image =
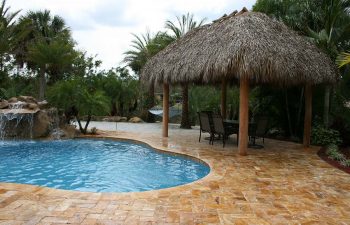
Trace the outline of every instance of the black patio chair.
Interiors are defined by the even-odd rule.
[[[256,124],[251,124],[249,127],[249,132],[248,130],[249,135],[249,139],[251,140],[253,145],[256,145],[256,139],[262,138],[263,140],[263,145],[264,143],[264,139],[268,130],[268,118],[266,117],[262,117],[260,118],[259,118]]]
[[[225,143],[229,136],[230,135],[237,133],[238,133],[238,130],[233,127],[229,126],[225,126],[223,120],[222,116],[218,114],[213,114],[212,116],[213,126],[213,130],[211,138],[211,142],[213,145],[214,139],[214,135],[216,134],[220,136],[222,136],[223,143],[223,147],[225,147]]]
[[[207,112],[203,111],[202,112],[198,112],[199,120],[200,124],[200,128],[199,143],[201,140],[201,134],[204,133],[209,133],[210,135],[209,143],[211,142],[212,136],[212,126],[211,117],[210,119],[211,112]]]

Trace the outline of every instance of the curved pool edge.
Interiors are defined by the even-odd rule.
[[[161,149],[158,147],[153,146],[152,144],[148,143],[145,141],[138,140],[129,138],[113,137],[98,136],[86,135],[87,136],[82,136],[75,138],[78,139],[98,139],[109,140],[125,142],[129,142],[134,144],[145,145],[155,151],[164,154],[168,154],[174,156],[178,156],[186,158],[197,162],[205,165],[209,167],[209,168],[211,172],[211,168],[208,162],[195,156],[190,155],[183,153],[176,152],[167,150],[168,149]],[[210,173],[209,171],[208,175]],[[201,178],[202,179],[205,177]]]
[[[146,140],[137,139],[135,138],[119,137],[107,135],[102,135],[98,136],[94,135],[86,135],[77,137],[74,139],[97,139],[130,142],[136,144],[145,145],[152,150],[158,152],[162,154],[169,154],[175,156],[184,157],[207,166],[209,169],[209,173],[205,176],[199,179],[189,183],[184,184],[166,188],[152,190],[133,192],[88,192],[73,190],[68,190],[42,186],[31,184],[12,183],[0,182],[0,188],[4,187],[10,189],[14,186],[19,187],[20,190],[27,191],[42,193],[50,193],[50,195],[61,196],[69,196],[69,198],[88,197],[88,198],[95,197],[111,197],[111,195],[126,196],[130,195],[135,196],[142,195],[156,194],[163,191],[180,191],[175,189],[187,188],[190,186],[195,186],[201,183],[205,182],[214,176],[213,166],[208,162],[204,159],[199,158],[199,156],[195,156],[191,155],[181,152],[176,152],[163,146],[156,146]]]
[[[147,140],[143,140],[123,137],[107,136],[86,135],[84,136],[80,136],[75,139],[99,139],[119,141],[129,142],[137,144],[141,144],[145,145],[153,150],[163,154],[168,154],[176,156],[184,157],[197,162],[205,165],[209,167],[209,173],[205,176],[199,179],[189,183],[184,184],[171,187],[153,190],[134,192],[110,192],[100,193],[103,194],[134,194],[151,193],[153,192],[165,190],[165,191],[170,190],[175,188],[186,187],[190,185],[193,185],[204,181],[204,179],[209,178],[211,175],[215,175],[213,173],[213,168],[210,164],[210,162],[206,162],[206,160],[205,159],[201,159],[196,156],[193,156],[182,152],[178,152],[172,151],[163,146],[163,149],[159,148],[161,147],[155,146],[151,143],[147,142]],[[89,193],[95,193],[100,194],[97,192],[86,192],[74,191],[72,192]],[[61,189],[54,189],[57,190],[63,190]],[[71,190],[66,190],[69,191],[73,191]]]

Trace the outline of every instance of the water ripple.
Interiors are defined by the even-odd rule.
[[[121,142],[106,140],[83,139],[83,140],[49,141],[9,141],[1,143],[0,148],[0,182],[12,182],[38,185],[62,189],[95,192],[119,192],[142,191],[158,189],[176,186],[192,182],[206,176],[209,172],[209,168],[205,165],[183,157],[159,153],[145,146],[126,142]]]

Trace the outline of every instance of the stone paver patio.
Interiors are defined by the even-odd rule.
[[[146,143],[158,149],[185,154],[199,158],[210,165],[211,171],[208,176],[196,182],[182,186],[154,191],[135,193],[86,193],[53,189],[28,185],[0,183],[0,224],[153,224],[350,224],[350,175],[334,168],[321,160],[316,154],[318,148],[304,149],[299,144],[270,140],[266,140],[264,149],[255,150],[249,148],[249,156],[243,157],[238,155],[234,136],[224,149],[220,142],[215,142],[214,146],[208,145],[208,141],[198,142],[198,130],[186,130],[170,129],[170,138],[164,139],[160,138],[160,132],[150,133],[142,132],[136,133],[121,131],[116,132],[110,131],[103,132],[100,136],[132,139]]]

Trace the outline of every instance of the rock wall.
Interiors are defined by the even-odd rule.
[[[39,102],[34,98],[30,96],[22,96],[18,97],[0,101],[0,138],[44,138],[49,136],[52,130],[58,126],[57,119],[58,121],[58,116],[57,109],[53,108],[48,108],[48,103],[45,101]]]

